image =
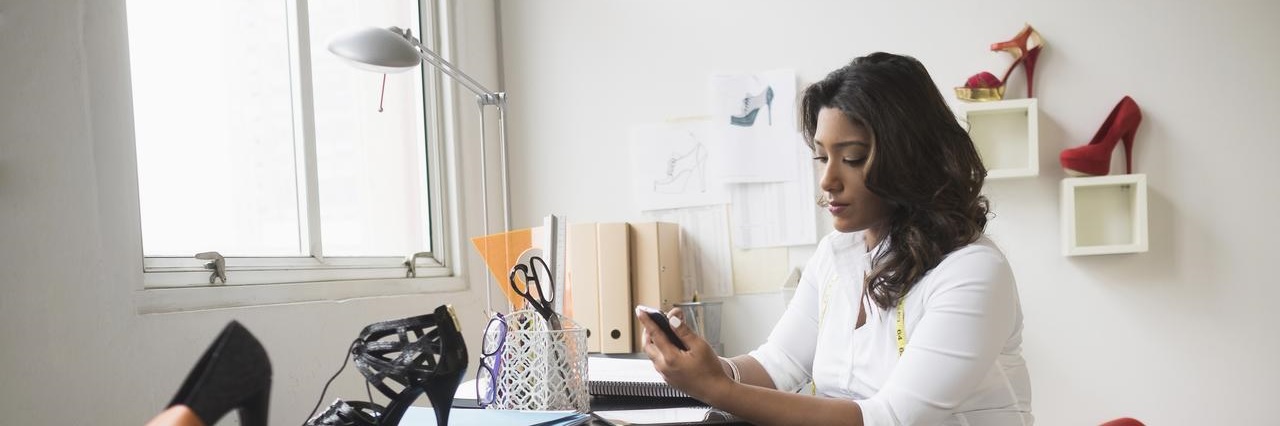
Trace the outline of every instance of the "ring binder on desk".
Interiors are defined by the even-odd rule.
[[[621,381],[595,380],[589,380],[589,392],[593,395],[648,397],[689,398],[687,394],[665,383],[625,382]]]
[[[588,362],[589,378],[589,391],[591,395],[646,397],[690,398],[689,395],[667,384],[648,359],[634,359],[595,357],[589,357]]]

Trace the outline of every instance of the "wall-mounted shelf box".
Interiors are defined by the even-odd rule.
[[[962,103],[957,106],[962,126],[967,128],[987,170],[989,179],[998,179],[1037,176],[1039,171],[1038,146],[1038,108],[1036,98],[982,102]]]
[[[1142,174],[1128,174],[1063,179],[1061,186],[1061,192],[1063,255],[1068,256],[1147,252],[1148,248],[1148,212],[1146,176]]]

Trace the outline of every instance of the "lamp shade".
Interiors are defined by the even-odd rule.
[[[395,73],[410,70],[417,66],[422,60],[418,50],[402,36],[386,28],[366,27],[341,33],[332,38],[328,46],[329,51],[340,57],[349,60],[358,67],[382,73]]]

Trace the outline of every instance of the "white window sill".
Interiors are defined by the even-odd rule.
[[[245,285],[214,285],[195,287],[167,288],[152,288],[135,291],[134,301],[138,314],[172,313],[192,311],[324,301],[338,302],[359,298],[394,296],[412,294],[453,292],[465,290],[467,286],[466,280],[458,276],[379,279]]]

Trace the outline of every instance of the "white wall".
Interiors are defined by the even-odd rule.
[[[628,194],[627,131],[633,125],[707,114],[707,76],[713,72],[795,68],[803,85],[812,82],[858,55],[880,50],[909,54],[921,59],[945,93],[981,70],[1003,71],[1008,56],[987,51],[988,44],[1009,38],[1029,21],[1048,42],[1036,72],[1040,105],[1041,175],[1035,178],[987,183],[997,217],[987,231],[1005,248],[1016,272],[1026,313],[1025,352],[1033,378],[1035,412],[1043,425],[1088,425],[1128,414],[1153,424],[1273,424],[1280,370],[1272,364],[1280,357],[1280,311],[1271,307],[1280,292],[1265,266],[1275,252],[1272,241],[1280,229],[1272,218],[1280,204],[1275,183],[1280,146],[1274,132],[1280,109],[1280,59],[1275,43],[1280,37],[1280,4],[1266,1],[1119,1],[1041,2],[991,1],[880,2],[818,1],[651,1],[547,0],[500,2],[505,84],[510,94],[514,195],[518,226],[531,226],[539,216],[556,211],[575,221],[643,219]],[[1126,94],[1135,97],[1146,113],[1136,145],[1135,171],[1148,174],[1150,195],[1150,253],[1064,258],[1059,249],[1059,150],[1087,142],[1117,101]],[[762,340],[768,331],[744,309],[775,306],[776,295],[756,295],[730,301],[729,348],[740,352]]]
[[[877,49],[912,54],[924,62],[944,90],[978,70],[1001,70],[1008,59],[985,50],[987,44],[1010,37],[1025,21],[1034,24],[1049,41],[1037,72],[1041,114],[1041,177],[987,184],[998,217],[988,231],[1006,248],[1018,276],[1027,318],[1026,346],[1041,424],[1090,424],[1129,414],[1154,424],[1266,424],[1280,378],[1277,310],[1268,306],[1279,292],[1261,266],[1275,252],[1264,239],[1280,234],[1271,217],[1278,204],[1273,161],[1280,155],[1272,121],[1280,114],[1280,61],[1274,48],[1280,6],[1267,1],[1189,2],[937,2],[933,4],[823,1],[573,1],[501,2],[505,85],[512,97],[511,130],[515,225],[528,226],[549,212],[567,214],[572,221],[641,219],[627,192],[626,131],[631,125],[705,113],[706,76],[713,71],[796,69],[804,85],[854,57]],[[371,321],[413,314],[447,300],[474,314],[484,291],[476,285],[468,292],[138,316],[132,292],[137,286],[140,243],[137,220],[122,1],[8,0],[0,5],[0,345],[0,408],[5,424],[138,424],[166,403],[195,358],[225,321],[237,317],[262,338],[275,363],[272,424],[300,422],[355,330]],[[1059,256],[1057,150],[1087,142],[1114,103],[1128,93],[1145,108],[1134,164],[1150,178],[1151,252],[1137,255],[1066,258]],[[491,2],[470,0],[457,4],[459,65],[486,83],[496,81]],[[729,324],[729,349],[741,351],[764,338],[761,317]],[[727,304],[730,316],[773,306],[776,295],[741,296]],[[326,398],[364,394],[350,370]],[[478,330],[481,318],[464,314],[464,328]],[[458,126],[466,137],[474,123],[466,116]],[[470,174],[467,193],[475,193],[478,181]],[[467,224],[472,235],[479,226],[472,213]],[[467,146],[462,157],[475,159],[475,146]]]
[[[338,368],[349,343],[362,326],[375,321],[421,314],[441,303],[454,303],[462,317],[463,329],[474,349],[482,327],[483,286],[473,284],[468,291],[139,316],[134,291],[141,286],[141,252],[123,0],[5,0],[0,6],[0,384],[0,425],[141,424],[166,405],[189,369],[222,326],[232,317],[244,323],[265,344],[275,367],[270,424],[300,424],[314,404],[326,379]],[[458,64],[484,82],[497,82],[496,33],[493,2],[464,1],[456,8]],[[476,145],[463,147],[465,237],[479,234],[477,191]],[[350,366],[324,400],[326,405],[338,396],[366,400],[361,376]],[[463,112],[458,127],[464,139],[474,139],[474,102],[468,97],[459,100]],[[477,258],[465,244],[464,272],[473,278],[481,273]]]

